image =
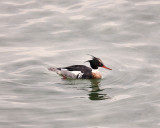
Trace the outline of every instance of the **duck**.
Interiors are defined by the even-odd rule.
[[[48,68],[49,70],[55,72],[59,75],[62,76],[62,79],[101,79],[102,77],[102,76],[98,69],[99,67],[104,68],[109,70],[113,70],[112,69],[105,66],[101,59],[96,57],[92,55],[91,54],[92,58],[91,60],[84,61],[90,63],[90,67],[88,67],[84,65],[73,65],[65,67],[61,67],[57,68],[54,67]]]

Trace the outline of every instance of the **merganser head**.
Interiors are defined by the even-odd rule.
[[[109,70],[113,70],[109,68],[104,65],[101,59],[98,58],[91,55],[92,56],[92,60],[89,60],[85,62],[89,62],[91,67],[93,68],[91,69],[98,69],[98,67],[101,67]]]

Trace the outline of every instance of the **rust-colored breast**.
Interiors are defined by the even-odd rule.
[[[95,79],[101,79],[102,78],[101,74],[97,72],[97,73],[92,72],[92,78]]]

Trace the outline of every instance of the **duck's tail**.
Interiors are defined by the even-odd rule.
[[[48,70],[56,72],[58,69],[54,67],[50,67],[49,69],[48,67]]]
[[[61,70],[60,68],[53,67],[49,67],[51,68],[48,68],[48,70],[55,72],[60,75],[62,75]]]

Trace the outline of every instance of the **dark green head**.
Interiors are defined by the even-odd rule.
[[[98,67],[102,67],[109,70],[113,70],[109,68],[104,65],[101,59],[98,58],[91,55],[92,56],[92,60],[89,60],[85,62],[89,62],[91,67],[93,68],[91,69],[98,69]]]

